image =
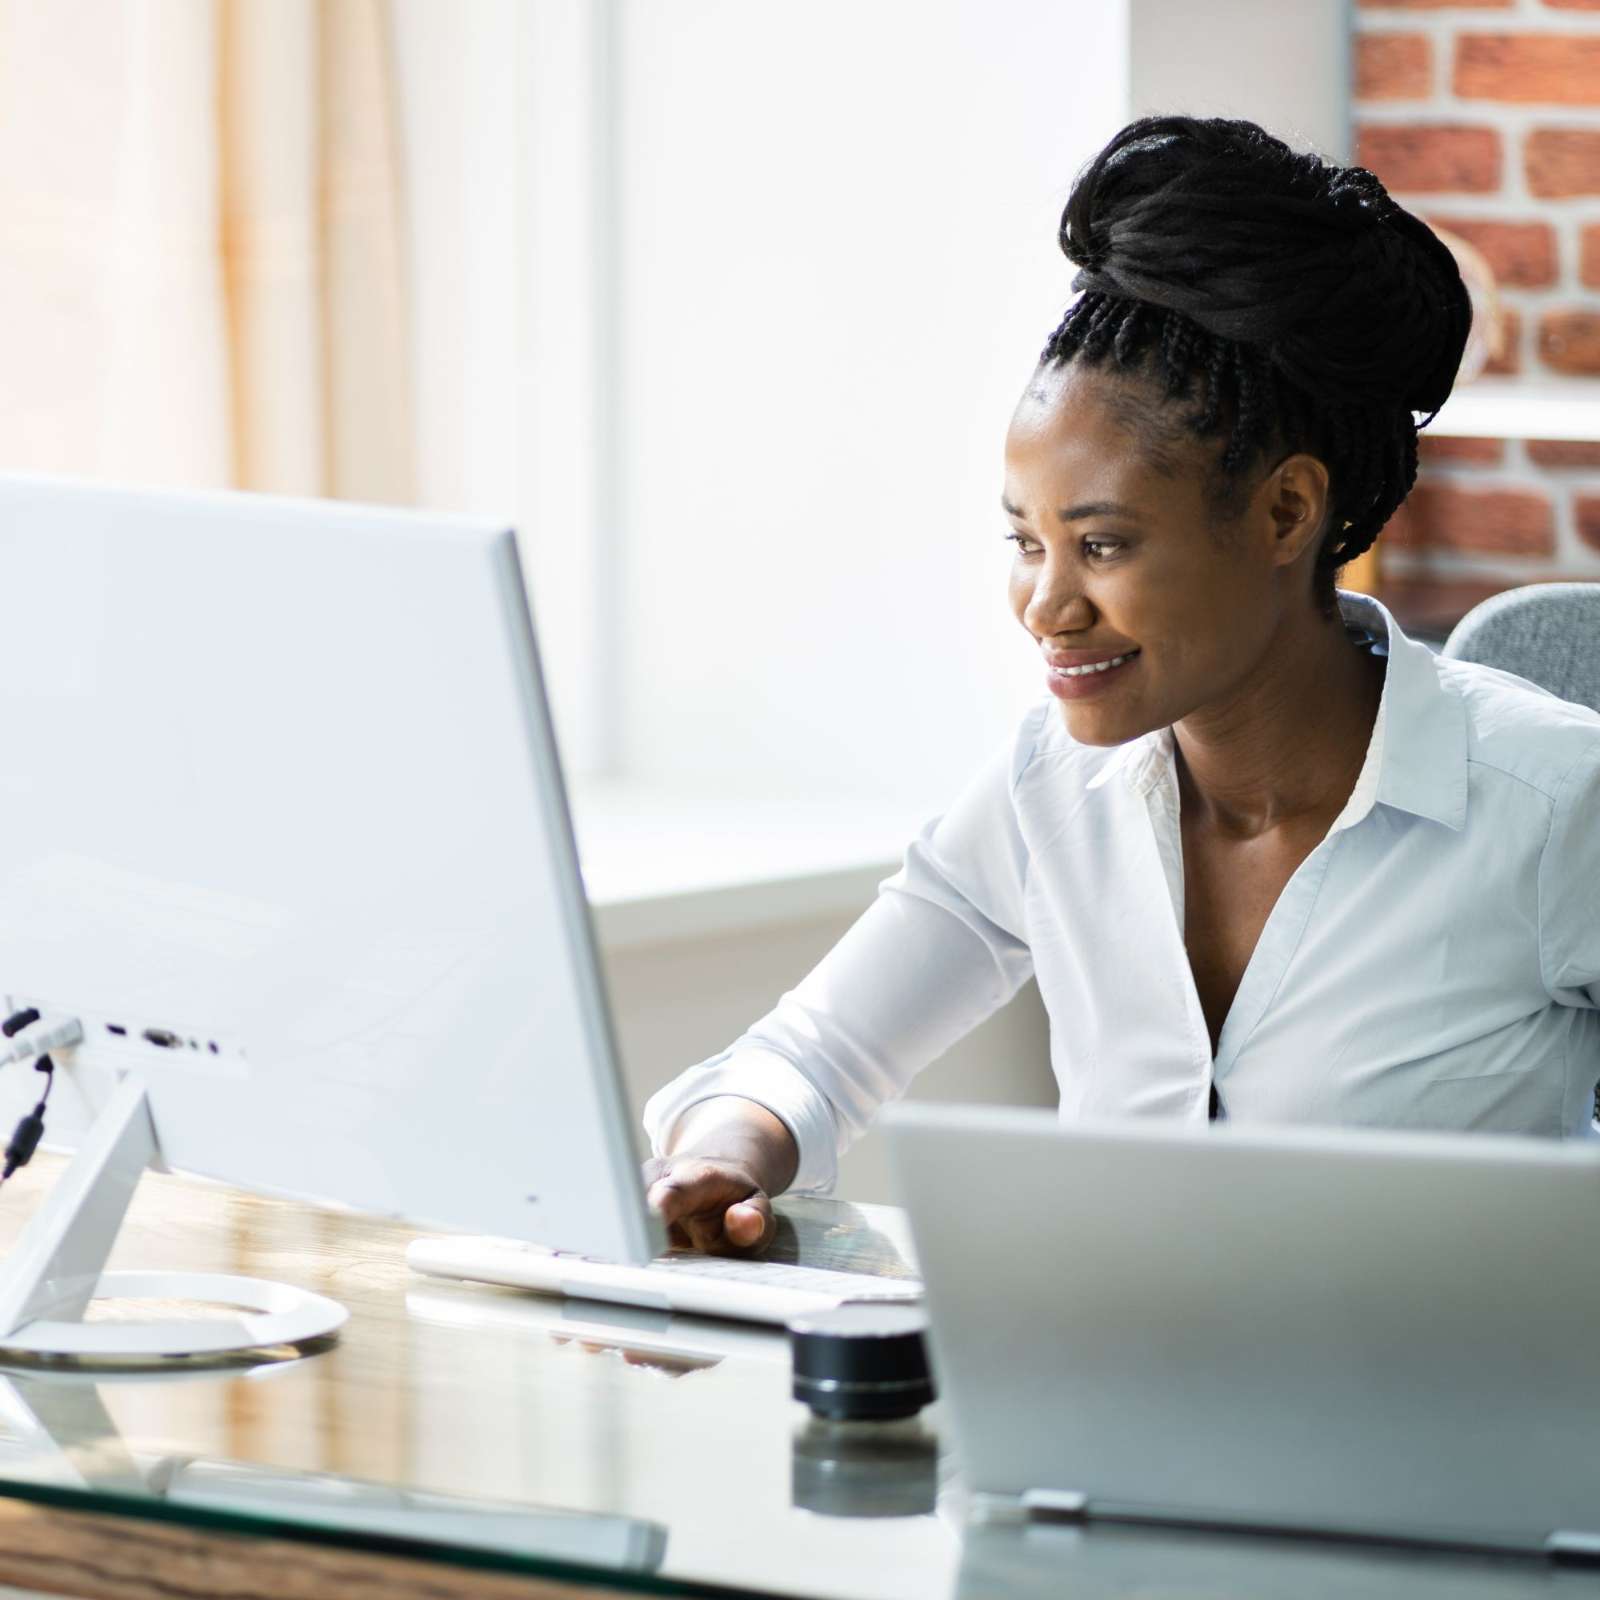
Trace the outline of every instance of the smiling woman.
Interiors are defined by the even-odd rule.
[[[1448,250],[1365,170],[1332,166],[1242,121],[1151,116],[1126,126],[1077,176],[1059,234],[1081,292],[1051,337],[1007,431],[1002,506],[1011,523],[1010,607],[1043,664],[1046,697],[943,816],[926,826],[868,911],[813,971],[725,1052],[683,1073],[647,1106],[652,1200],[682,1242],[715,1249],[759,1249],[771,1235],[770,1194],[831,1186],[838,1154],[924,1066],[1037,975],[1064,1113],[1587,1133],[1600,1051],[1600,717],[1486,668],[1434,658],[1372,600],[1335,589],[1336,571],[1375,539],[1416,478],[1416,412],[1435,413],[1450,391],[1470,326],[1470,302]]]

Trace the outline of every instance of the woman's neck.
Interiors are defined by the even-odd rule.
[[[1175,724],[1180,790],[1186,820],[1241,838],[1249,838],[1293,820],[1337,815],[1353,789],[1368,748],[1382,692],[1385,662],[1351,642],[1340,617],[1288,629],[1277,638],[1247,685],[1225,703],[1204,708]]]

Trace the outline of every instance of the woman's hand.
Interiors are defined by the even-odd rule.
[[[799,1153],[787,1126],[764,1106],[735,1095],[717,1096],[689,1107],[673,1132],[667,1154],[643,1163],[647,1203],[665,1220],[672,1245],[711,1253],[757,1255],[770,1245],[777,1231],[770,1198],[788,1188],[797,1170]]]
[[[698,1155],[678,1155],[652,1159],[644,1164],[648,1203],[667,1223],[669,1241],[675,1246],[720,1254],[757,1254],[769,1247],[776,1230],[770,1199],[751,1172],[741,1163]]]

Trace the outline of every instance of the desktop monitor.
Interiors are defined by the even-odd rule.
[[[255,1190],[644,1263],[663,1243],[643,1200],[639,1144],[622,1086],[515,540],[505,525],[452,516],[230,493],[147,492],[36,478],[0,478],[0,568],[9,602],[0,635],[0,992],[7,1006],[82,1020],[83,1043],[59,1056],[45,1142],[97,1150],[80,1190],[150,1161]],[[83,1278],[109,1239],[88,1241],[81,1197],[19,1300],[15,1253],[0,1270],[0,1347],[11,1342],[24,1313],[80,1315]],[[37,1075],[15,1064],[0,1071],[0,1138],[38,1096]]]

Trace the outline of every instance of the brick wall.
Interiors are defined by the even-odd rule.
[[[1511,323],[1508,353],[1492,370],[1513,375],[1566,374],[1593,378],[1600,395],[1600,0],[1358,0],[1354,8],[1355,161],[1375,172],[1405,207],[1477,245],[1496,270]],[[1483,597],[1511,585],[1551,578],[1600,579],[1600,443],[1448,439],[1426,429],[1422,436],[1418,485],[1381,537],[1379,590],[1407,624],[1442,626]]]

